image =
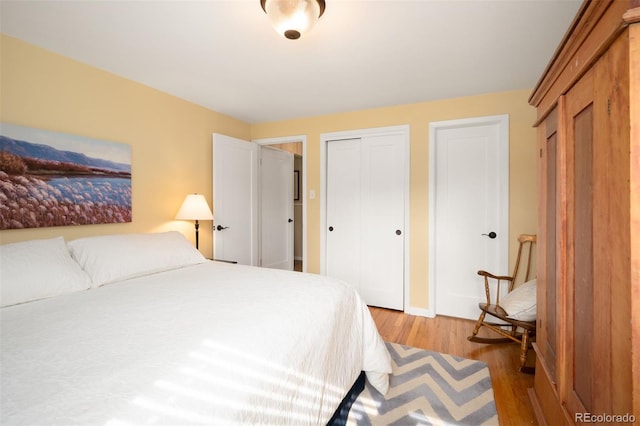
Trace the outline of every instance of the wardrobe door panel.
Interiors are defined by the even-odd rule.
[[[561,306],[566,318],[566,329],[565,350],[562,357],[564,378],[561,396],[571,416],[576,413],[593,412],[594,378],[594,352],[597,341],[601,336],[594,335],[593,240],[593,184],[594,104],[594,73],[592,69],[566,94],[566,199],[568,214],[567,226],[566,275],[566,293]]]
[[[556,259],[557,229],[556,215],[557,211],[558,127],[558,108],[556,108],[540,126],[540,136],[539,145],[540,155],[539,186],[542,190],[539,197],[538,266],[538,317],[537,346],[539,360],[543,362],[551,384],[556,382],[556,348],[557,336],[556,305],[558,284],[556,271],[557,263]]]
[[[573,389],[582,404],[589,412],[593,412],[592,401],[593,388],[591,379],[592,375],[586,372],[592,372],[594,339],[593,326],[594,322],[593,259],[593,181],[592,165],[593,145],[593,107],[590,105],[573,118],[575,130],[575,146],[574,150],[575,168],[575,194],[574,243],[575,247],[574,276],[575,283],[573,299],[574,303],[573,320],[573,360],[574,368]]]
[[[598,371],[594,378],[594,412],[626,413],[632,411],[632,396],[633,383],[631,373],[631,329],[629,319],[631,315],[631,268],[629,256],[631,236],[630,172],[629,73],[629,39],[624,32],[603,55],[595,66],[593,173],[593,222],[594,320],[592,332],[597,340],[593,353],[595,360],[594,371]],[[611,389],[602,393],[601,389]]]

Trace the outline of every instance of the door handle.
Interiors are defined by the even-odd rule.
[[[293,222],[293,219],[289,218],[288,220],[288,224],[289,223]]]
[[[497,236],[497,234],[496,233],[492,231],[487,234],[482,234],[480,235],[487,236],[491,239],[495,239]]]
[[[217,231],[221,231],[225,229],[228,229],[229,227],[218,225],[217,224],[216,229]]]
[[[396,235],[401,235],[402,233],[403,232],[399,229],[398,229],[395,231]]]
[[[328,230],[330,231],[330,232],[334,230],[333,226],[329,226]]]

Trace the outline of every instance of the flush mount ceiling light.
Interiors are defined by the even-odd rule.
[[[260,0],[261,6],[270,19],[275,30],[280,34],[289,39],[298,39],[303,34],[311,29],[325,10],[325,0]]]

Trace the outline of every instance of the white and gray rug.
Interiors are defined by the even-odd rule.
[[[351,408],[347,424],[361,426],[396,425],[400,426],[419,425],[495,425],[499,424],[489,370],[486,363],[392,343],[386,343],[392,358],[393,373],[390,378],[390,388],[387,395],[383,396],[367,383],[364,389]]]

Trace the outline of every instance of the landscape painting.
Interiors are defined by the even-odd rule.
[[[94,139],[73,135],[2,123],[0,127],[0,229],[14,229],[93,224],[123,223],[132,221],[131,158],[131,147],[127,144]]]

